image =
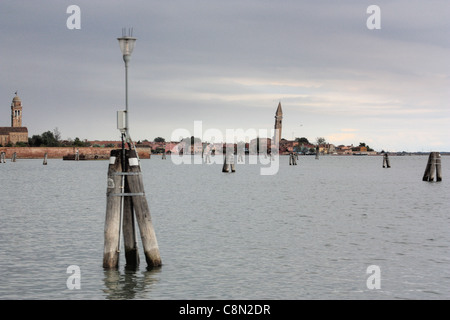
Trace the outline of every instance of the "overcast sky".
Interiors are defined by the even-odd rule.
[[[203,131],[213,128],[223,132],[227,129],[272,129],[277,105],[281,102],[284,114],[282,138],[305,137],[312,141],[321,136],[334,145],[364,142],[376,150],[404,151],[450,151],[450,6],[448,0],[413,1],[409,0],[374,1],[348,0],[343,1],[249,0],[84,1],[80,0],[26,1],[0,0],[0,101],[0,126],[10,126],[10,105],[16,89],[23,103],[23,125],[28,127],[29,136],[58,128],[63,139],[120,140],[120,134],[116,127],[116,111],[124,108],[125,93],[124,66],[117,39],[121,34],[123,27],[133,27],[137,43],[131,58],[129,73],[129,89],[130,133],[133,140],[153,139],[158,136],[170,139],[175,129],[184,128],[193,133],[195,121],[202,121]],[[370,15],[365,10],[373,3],[381,8],[381,29],[369,30],[366,23]],[[77,4],[81,10],[79,30],[67,28],[67,6]]]

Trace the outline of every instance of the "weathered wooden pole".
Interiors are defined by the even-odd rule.
[[[12,162],[16,162],[17,154],[18,153],[14,152],[11,159]]]
[[[296,159],[294,153],[291,153],[290,156],[290,165],[297,165]]]
[[[232,153],[231,152],[228,156],[228,163],[229,163],[231,168],[231,172],[235,172],[235,163],[234,154]]]
[[[385,153],[383,157],[383,168],[390,168],[390,163],[389,158],[387,153]]]
[[[6,154],[5,152],[1,152],[0,155],[0,163],[6,163]]]
[[[434,180],[435,168],[435,153],[433,152],[431,152],[429,156],[427,165],[424,173],[423,180],[424,181],[432,181]]]
[[[161,266],[161,259],[157,241],[151,218],[150,212],[144,190],[143,180],[139,163],[136,152],[133,150],[126,150],[127,156],[126,158],[128,167],[127,171],[128,175],[126,176],[130,193],[132,200],[137,222],[139,227],[140,234],[146,260],[148,267],[156,267]]]
[[[127,267],[131,267],[133,268],[138,266],[140,261],[139,259],[139,255],[137,246],[135,221],[133,203],[131,196],[127,196],[125,195],[131,193],[127,179],[124,179],[124,192],[125,194],[123,198],[123,222],[122,229],[123,233],[124,245],[126,264]]]
[[[111,150],[110,155],[110,160],[108,169],[107,186],[107,197],[106,212],[104,232],[104,244],[103,267],[106,268],[117,268],[119,263],[119,254],[120,250],[119,246],[120,238],[120,229],[121,219],[120,215],[121,207],[121,199],[120,195],[122,192],[122,176],[118,173],[122,172],[121,158],[122,150]]]
[[[319,159],[319,146],[316,146],[316,152],[315,159]]]
[[[224,162],[222,170],[222,172],[229,172],[229,164],[227,162],[227,157],[225,154],[224,158]]]
[[[440,153],[436,153],[436,181],[442,181],[442,177],[441,160],[441,155]]]
[[[43,165],[47,165],[47,159],[48,155],[46,152],[44,155]]]
[[[423,180],[424,181],[434,181],[435,171],[437,175],[436,180],[437,181],[442,181],[441,168],[441,155],[437,152],[431,152],[429,156],[427,165],[424,173]]]
[[[224,157],[224,164],[222,170],[222,172],[229,172],[231,168],[231,172],[235,172],[235,164],[234,153],[231,151],[229,151],[228,148]]]

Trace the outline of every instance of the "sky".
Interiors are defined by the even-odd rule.
[[[16,90],[23,103],[23,125],[28,127],[29,136],[58,128],[63,139],[120,140],[120,133],[117,129],[116,112],[125,108],[125,68],[117,38],[121,36],[123,28],[132,28],[137,41],[131,57],[128,74],[130,135],[134,141],[162,137],[169,141],[178,128],[194,133],[194,121],[201,121],[203,131],[213,129],[225,133],[227,129],[268,130],[273,129],[275,112],[280,101],[283,109],[283,138],[307,137],[313,143],[319,136],[336,145],[358,145],[363,142],[378,151],[450,151],[450,7],[447,0],[414,1],[410,0],[370,1],[358,0],[324,1],[278,0],[171,0],[161,1],[9,0],[1,0],[0,8],[0,126],[10,126],[10,103]],[[70,5],[77,5],[80,9],[79,21],[80,29],[69,29],[66,22],[74,22]],[[368,29],[368,21],[379,23],[380,29]],[[376,4],[380,10],[378,16],[367,8]]]

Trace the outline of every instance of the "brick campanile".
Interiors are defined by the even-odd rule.
[[[16,91],[16,95],[13,99],[11,105],[11,127],[22,127],[22,106],[21,99],[17,96],[17,92]]]

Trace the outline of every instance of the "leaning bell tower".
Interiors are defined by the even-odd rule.
[[[275,125],[274,127],[275,131],[274,142],[278,147],[279,149],[281,138],[282,128],[282,124],[283,114],[281,106],[281,102],[279,102],[277,110],[275,116]]]

